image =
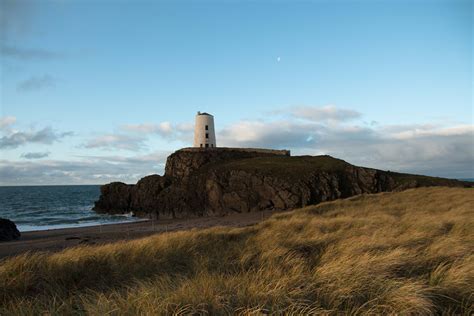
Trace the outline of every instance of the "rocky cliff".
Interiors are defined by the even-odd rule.
[[[174,218],[223,215],[235,212],[251,212],[269,209],[276,210],[284,210],[355,195],[363,193],[373,193],[398,190],[423,186],[471,186],[471,184],[454,180],[396,173],[354,166],[344,161],[328,156],[303,156],[291,157],[288,151],[280,151],[252,149],[215,148],[209,149],[187,148],[178,151],[168,157],[164,176],[153,175],[142,178],[135,186],[117,182],[102,186],[100,199],[95,204],[94,210],[99,212],[116,213],[132,212],[138,216],[148,216],[156,218]]]

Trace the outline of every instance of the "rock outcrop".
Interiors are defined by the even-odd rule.
[[[129,213],[130,211],[132,193],[133,185],[129,185],[119,182],[113,182],[106,185],[101,186],[101,193],[99,201],[95,203],[94,210],[100,213]]]
[[[2,218],[0,218],[0,242],[6,241],[10,241],[19,239],[21,235],[15,224],[15,223],[10,220]]]
[[[94,209],[100,212],[117,213],[132,212],[138,216],[147,216],[157,218],[174,218],[225,215],[234,212],[250,212],[270,209],[275,210],[284,210],[365,193],[373,193],[400,190],[423,186],[470,186],[469,183],[454,180],[396,173],[354,166],[344,161],[328,156],[304,156],[290,157],[289,151],[280,151],[249,149],[215,148],[209,149],[187,148],[178,151],[168,157],[164,176],[154,175],[143,178],[134,186],[121,183],[112,183],[102,187],[101,196]]]

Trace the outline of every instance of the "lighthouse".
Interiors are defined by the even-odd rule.
[[[197,112],[195,120],[194,143],[194,147],[207,148],[211,148],[216,147],[216,141],[214,125],[214,118],[210,113],[205,113]]]

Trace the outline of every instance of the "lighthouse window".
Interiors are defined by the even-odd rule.
[[[209,146],[209,144],[208,144],[205,145],[207,149]]]
[[[200,144],[201,149],[203,146],[203,144]]]
[[[208,125],[206,125],[205,128],[206,132],[208,129]]]
[[[210,138],[209,137],[209,134],[207,132],[206,134],[206,139]]]

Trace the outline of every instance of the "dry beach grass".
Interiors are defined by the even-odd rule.
[[[474,191],[470,189],[437,187],[413,189],[402,192],[359,196],[279,214],[254,226],[242,228],[216,228],[167,233],[137,240],[98,246],[80,246],[54,254],[38,253],[24,254],[0,262],[0,315],[60,314],[129,315],[183,314],[196,313],[224,314],[235,313],[248,315],[265,313],[316,314],[458,314],[471,315],[474,311]]]

